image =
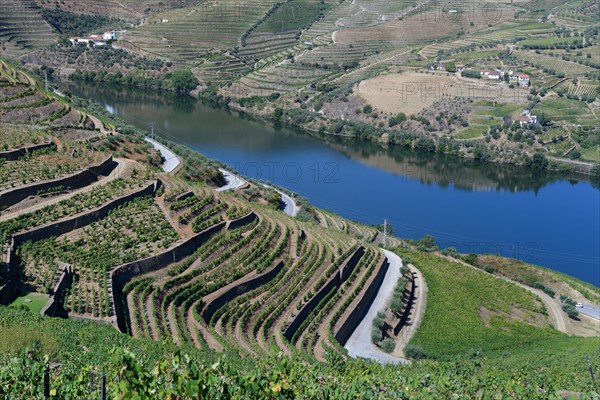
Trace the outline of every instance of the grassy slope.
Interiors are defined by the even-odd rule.
[[[560,334],[548,326],[543,326],[545,309],[534,295],[515,285],[498,279],[486,273],[458,263],[449,261],[432,254],[409,252],[405,253],[423,273],[429,289],[426,312],[421,326],[410,343],[422,346],[429,357],[442,358],[467,352],[472,349],[495,353],[518,350],[539,344],[545,340],[560,338]],[[481,315],[482,307],[492,312],[486,325]]]

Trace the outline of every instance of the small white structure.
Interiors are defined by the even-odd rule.
[[[520,127],[522,127],[530,125],[539,125],[539,120],[537,116],[531,114],[529,110],[525,110],[517,119],[520,125]]]
[[[480,72],[480,76],[487,79],[495,80],[499,80],[503,75],[502,71],[498,70],[481,70]]]
[[[161,23],[168,23],[169,21],[169,19],[163,18],[162,20],[161,18]]]
[[[112,40],[116,39],[116,34],[114,30],[106,32],[103,35],[103,40]]]
[[[520,87],[528,87],[530,84],[530,80],[529,75],[520,73],[518,74],[516,74],[518,81]]]
[[[102,33],[103,35],[92,34],[87,37],[79,37],[69,38],[70,42],[74,45],[81,43],[84,43],[88,45],[91,41],[94,46],[105,46],[107,41],[116,39],[116,32],[113,30]]]

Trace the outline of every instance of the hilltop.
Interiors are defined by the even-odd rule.
[[[573,301],[599,302],[600,289],[574,279],[511,260],[487,256],[461,255],[449,250],[439,252],[431,238],[409,243],[393,237],[387,244],[395,254],[380,249],[381,233],[376,228],[349,221],[303,203],[296,219],[282,212],[282,193],[250,181],[233,191],[217,191],[227,180],[220,169],[226,167],[186,148],[164,141],[176,154],[179,162],[173,171],[163,172],[161,157],[136,129],[81,108],[86,103],[46,90],[35,78],[4,60],[0,64],[0,121],[2,125],[0,175],[0,238],[4,250],[0,278],[0,300],[10,307],[0,307],[0,394],[43,398],[43,370],[49,366],[54,397],[73,399],[97,390],[101,371],[106,374],[111,398],[130,395],[193,398],[200,393],[209,398],[418,398],[493,395],[539,398],[566,395],[592,399],[595,395],[585,358],[588,354],[594,370],[599,364],[597,321],[581,314],[568,317]],[[358,326],[366,323],[377,352],[388,351],[399,363],[414,360],[413,364],[384,366],[348,357],[348,340]],[[371,322],[362,320],[393,264],[398,276],[391,302]]]
[[[0,16],[4,51],[29,66],[46,66],[57,75],[82,79],[173,90],[173,85],[161,83],[178,70],[192,71],[196,97],[322,134],[359,138],[384,145],[396,145],[420,151],[453,154],[469,159],[524,165],[532,169],[557,169],[597,175],[600,149],[598,122],[599,65],[597,3],[588,0],[566,1],[461,1],[448,4],[437,1],[406,2],[331,0],[263,0],[204,2],[70,2],[8,2],[6,7],[17,7],[26,22],[25,28],[7,14]],[[66,39],[92,26],[99,35],[105,29],[117,29],[116,39],[106,46],[73,45]]]

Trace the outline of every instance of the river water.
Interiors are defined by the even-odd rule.
[[[242,174],[252,178],[268,180],[308,198],[314,205],[329,210],[349,219],[369,224],[381,224],[386,218],[395,231],[396,236],[417,239],[428,233],[434,236],[441,247],[454,246],[461,252],[493,253],[516,258],[560,271],[600,286],[600,190],[598,185],[582,179],[532,174],[521,168],[470,162],[455,158],[415,153],[397,148],[385,149],[371,143],[330,137],[316,138],[301,131],[275,126],[225,109],[208,106],[189,98],[182,99],[171,95],[160,95],[140,90],[116,88],[101,84],[67,84],[71,93],[101,103],[105,108],[133,125],[146,129],[154,121],[156,134],[177,142],[186,144],[209,157],[223,161]]]

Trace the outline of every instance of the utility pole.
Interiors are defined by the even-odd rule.
[[[155,122],[153,121],[154,122],[150,122],[151,132],[151,137],[154,141],[154,130]]]
[[[387,219],[384,219],[383,239],[383,245],[384,247],[387,246]]]

